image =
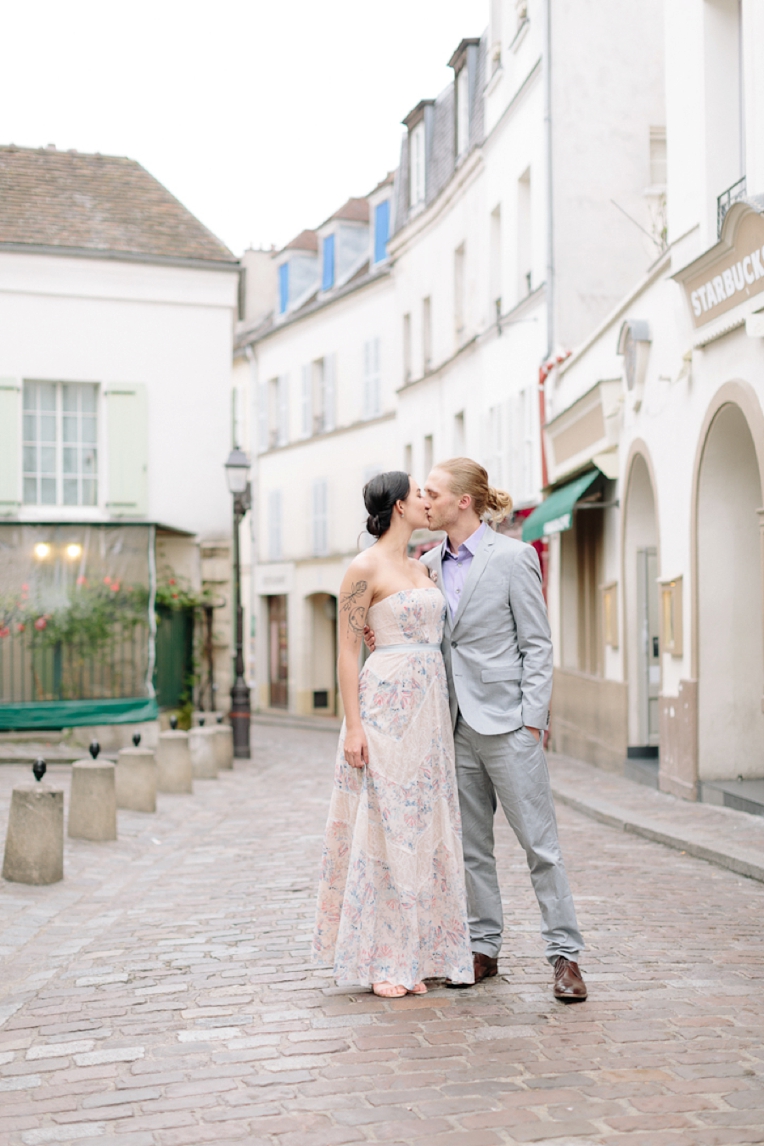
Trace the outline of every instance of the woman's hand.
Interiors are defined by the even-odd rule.
[[[370,653],[375,652],[375,634],[373,629],[366,625],[363,631],[363,635],[364,641]]]
[[[346,731],[344,746],[344,754],[346,762],[353,767],[358,768],[362,768],[369,760],[367,738],[362,728],[357,730],[350,730]]]

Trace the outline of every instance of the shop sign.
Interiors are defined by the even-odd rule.
[[[743,204],[736,204],[729,211],[724,221],[721,239],[716,245],[673,277],[683,284],[695,329],[699,328],[746,300],[764,291],[764,216]]]

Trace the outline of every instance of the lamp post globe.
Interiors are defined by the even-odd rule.
[[[239,530],[240,524],[251,504],[251,491],[249,481],[250,458],[238,446],[234,446],[225,464],[226,477],[229,490],[233,497],[233,554],[234,596],[236,623],[236,636],[234,681],[231,691],[230,719],[233,732],[234,757],[250,759],[250,719],[251,713],[249,689],[244,676],[243,639],[243,609],[241,599],[241,568]]]

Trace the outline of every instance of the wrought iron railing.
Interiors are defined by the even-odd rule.
[[[732,204],[744,198],[746,194],[746,177],[743,176],[717,197],[717,237],[721,236],[722,227],[724,219]]]
[[[36,631],[9,632],[0,641],[0,704],[18,704],[68,700],[97,700],[136,697],[146,695],[149,633],[147,624],[135,623],[124,625],[118,623],[114,627],[110,639],[95,650],[85,639],[52,643],[44,641]]]

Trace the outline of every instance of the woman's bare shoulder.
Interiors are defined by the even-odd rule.
[[[409,558],[409,569],[415,581],[424,586],[430,583],[429,569],[418,559]]]

